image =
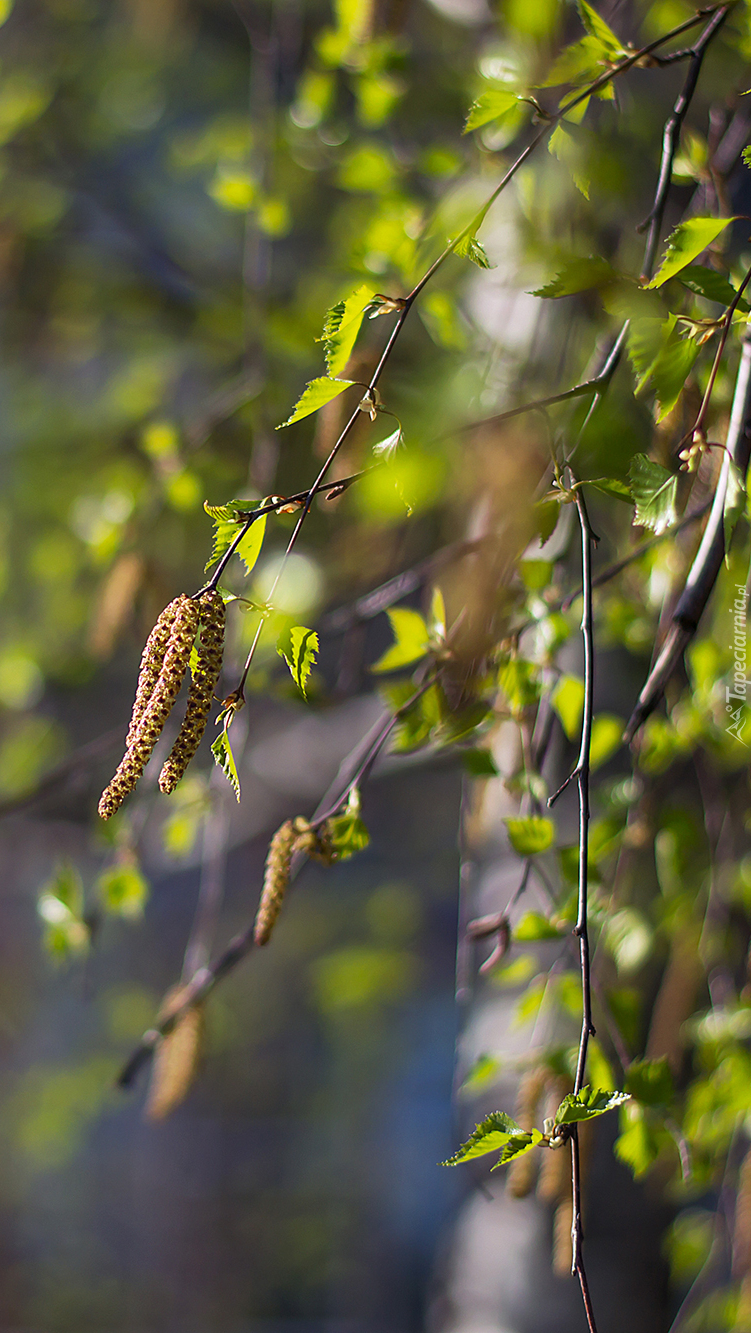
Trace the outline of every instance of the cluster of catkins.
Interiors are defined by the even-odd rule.
[[[142,655],[137,690],[127,737],[125,754],[113,778],[100,797],[99,814],[104,819],[110,818],[137,784],[177,698],[200,627],[200,634],[184,719],[170,754],[160,773],[159,786],[164,793],[170,793],[179,781],[196,751],[207,724],[214,691],[221,671],[225,621],[225,608],[221,596],[212,589],[195,600],[182,593],[164,609],[150,634]]]
[[[330,865],[336,858],[336,853],[331,841],[326,823],[319,828],[315,828],[302,816],[283,823],[274,835],[269,846],[266,862],[263,888],[254,925],[254,941],[256,945],[267,945],[281,909],[285,893],[289,882],[292,859],[295,852],[303,852],[326,865]]]

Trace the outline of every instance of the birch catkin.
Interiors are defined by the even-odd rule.
[[[130,747],[135,739],[141,719],[159,678],[178,610],[187,599],[186,594],[181,594],[162,611],[149,635],[141,657],[136,695],[126,740],[126,749]]]
[[[296,851],[310,851],[316,848],[318,839],[315,832],[304,818],[299,817],[285,821],[272,838],[267,855],[263,888],[254,925],[254,941],[257,946],[263,946],[268,942],[281,909],[289,880],[292,857]]]
[[[148,1120],[163,1120],[183,1101],[194,1079],[200,1058],[203,1039],[204,1018],[202,1005],[194,1005],[179,1017],[171,1031],[160,1040],[155,1052],[145,1111]],[[179,986],[168,992],[156,1023],[162,1022],[180,1007],[186,988]]]
[[[160,773],[159,786],[162,792],[171,793],[184,774],[199,745],[206,728],[216,685],[221,673],[225,626],[225,607],[221,597],[216,591],[209,591],[200,598],[199,609],[201,629],[197,663],[192,675],[184,720],[170,754]]]
[[[526,1131],[532,1130],[536,1124],[539,1103],[549,1077],[548,1071],[544,1065],[538,1065],[527,1071],[523,1076],[519,1086],[516,1105],[517,1121],[521,1128]],[[538,1154],[529,1152],[515,1159],[509,1165],[506,1177],[506,1190],[513,1198],[523,1198],[530,1194],[533,1188],[539,1165]]]
[[[125,798],[135,787],[162,731],[176,699],[187,668],[191,650],[198,628],[199,610],[197,602],[187,598],[179,601],[158,679],[137,725],[134,737],[112,780],[101,796],[98,809],[102,819],[109,819],[119,808]]]

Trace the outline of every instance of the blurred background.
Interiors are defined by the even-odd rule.
[[[319,501],[275,596],[277,624],[317,625],[322,646],[306,707],[272,644],[264,639],[234,734],[242,784],[239,807],[204,745],[174,797],[162,797],[148,772],[139,793],[106,828],[95,818],[98,795],[120,757],[142,644],[167,600],[200,587],[212,536],[203,504],[292,493],[310,483],[345,418],[340,399],[303,425],[277,433],[307,379],[323,373],[323,313],[360,283],[401,296],[494,187],[525,111],[463,137],[466,108],[479,93],[544,69],[563,42],[580,33],[575,10],[554,0],[17,0],[0,2],[0,1327],[25,1333],[415,1333],[426,1326],[472,1332],[581,1326],[576,1292],[545,1275],[532,1313],[500,1314],[495,1254],[508,1248],[521,1272],[549,1244],[549,1216],[494,1227],[470,1177],[440,1169],[471,1113],[456,1107],[454,998],[462,805],[469,778],[451,755],[419,752],[385,757],[363,795],[371,845],[350,862],[328,870],[308,864],[292,894],[273,947],[234,970],[210,1001],[201,1073],[188,1099],[167,1122],[142,1117],[145,1080],[115,1091],[116,1074],[168,990],[178,980],[189,941],[199,966],[254,914],[268,839],[285,817],[310,813],[382,707],[368,667],[392,640],[379,608],[356,600],[405,569],[422,568],[407,597],[425,610],[430,569],[419,562],[509,516],[536,479],[543,434],[537,422],[470,446],[450,426],[501,410],[521,375],[530,387],[574,383],[596,354],[601,327],[587,299],[543,316],[543,303],[528,293],[551,275],[556,245],[617,244],[649,209],[661,124],[679,83],[635,75],[640,111],[630,138],[583,147],[603,172],[596,217],[571,209],[569,168],[548,153],[502,198],[483,236],[494,269],[483,272],[455,259],[407,324],[383,385],[407,441],[388,474],[377,470],[335,502]],[[613,614],[613,643],[627,644],[605,703],[623,714],[645,667],[652,631],[636,614]],[[295,517],[270,519],[263,551],[250,577],[230,568],[223,583],[252,602],[265,602]],[[608,452],[609,471],[630,451],[647,414],[628,391],[604,419],[594,446]],[[631,1296],[654,1303],[664,1286],[658,1242],[642,1224],[641,1281],[629,1291],[612,1284],[614,1329]],[[691,11],[678,0],[606,15],[645,40]],[[231,690],[258,622],[252,605],[231,605],[225,686]],[[342,477],[370,460],[370,446],[395,428],[363,420],[337,462]],[[367,321],[346,376],[367,381],[384,341],[385,320]],[[701,107],[720,101],[743,66],[742,52],[708,67]],[[458,1243],[487,1269],[447,1292]],[[501,845],[490,844],[494,891],[504,886]],[[463,1073],[488,1033],[474,1033],[463,1055]],[[701,170],[688,159],[683,204]],[[451,1239],[462,1199],[466,1241]]]

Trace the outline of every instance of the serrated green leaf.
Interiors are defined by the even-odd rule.
[[[319,377],[308,383],[288,419],[275,428],[281,429],[300,420],[317,411],[335,398],[355,382],[339,378]]]
[[[565,262],[559,273],[540,288],[530,293],[534,296],[544,298],[557,298],[575,294],[587,290],[605,285],[618,279],[619,275],[606,260],[598,257],[575,257]]]
[[[677,518],[676,503],[678,478],[666,469],[643,454],[638,454],[632,459],[629,472],[631,489],[635,504],[634,524],[648,527],[658,535],[674,524]]]
[[[226,726],[213,743],[211,749],[216,764],[221,769],[231,786],[239,804],[241,794],[239,777]]]
[[[440,1165],[454,1166],[477,1157],[502,1150],[512,1137],[523,1134],[522,1128],[505,1113],[501,1111],[493,1111],[482,1122],[477,1125],[467,1141],[451,1157]]]
[[[543,1136],[536,1128],[529,1131],[521,1131],[517,1134],[512,1135],[502,1149],[499,1161],[491,1167],[491,1172],[496,1170],[535,1147],[542,1141]]]
[[[482,244],[472,235],[466,235],[457,241],[453,248],[456,255],[467,258],[479,267],[487,270],[495,267],[490,261]]]
[[[577,0],[577,6],[584,26],[588,34],[594,38],[600,45],[604,53],[613,61],[617,61],[627,54],[616,35],[605,21],[586,0]]]
[[[654,1107],[669,1107],[675,1098],[675,1086],[672,1072],[666,1056],[651,1060],[647,1059],[632,1062],[627,1069],[625,1077],[625,1089],[634,1099],[643,1105]]]
[[[502,117],[519,106],[519,98],[517,94],[507,89],[498,88],[489,90],[482,94],[471,106],[467,118],[463,132],[466,134]]]
[[[731,305],[736,298],[737,294],[736,290],[726,278],[714,270],[701,265],[690,265],[680,273],[679,280],[688,290],[713,302],[727,306]],[[737,303],[738,308],[747,313],[750,305],[742,298]]]
[[[555,87],[565,84],[579,85],[592,82],[603,72],[603,64],[609,63],[600,41],[588,33],[584,38],[566,47],[557,58],[543,83],[539,87]]]
[[[348,858],[367,847],[370,841],[370,835],[360,815],[361,801],[359,789],[355,787],[350,791],[346,805],[341,812],[329,819],[327,829],[329,839],[334,848],[338,859],[343,860]]]
[[[511,845],[518,855],[526,857],[546,851],[553,843],[555,836],[555,826],[552,820],[545,817],[530,816],[518,818],[505,818],[504,820]]]
[[[429,647],[429,634],[425,620],[418,612],[408,608],[391,608],[387,612],[396,641],[371,668],[372,672],[380,673],[395,670],[412,663],[424,657]]]
[[[701,252],[707,248],[735,218],[692,217],[680,224],[668,238],[663,261],[651,281],[647,284],[647,288],[658,288],[693,262]]]
[[[662,421],[675,406],[699,354],[699,346],[693,338],[682,335],[677,327],[669,327],[659,353],[649,372],[650,378],[658,405],[657,422]],[[671,315],[665,326],[674,324],[675,317]]]
[[[560,162],[568,168],[573,182],[582,195],[589,201],[590,179],[583,167],[583,146],[580,137],[583,132],[576,127],[559,122],[548,141],[549,152],[557,157]]]
[[[569,1093],[563,1100],[555,1114],[554,1120],[556,1125],[566,1125],[590,1120],[617,1108],[630,1100],[630,1094],[618,1091],[595,1090],[585,1085],[579,1094]]]
[[[524,943],[555,939],[561,939],[561,932],[546,917],[536,912],[528,912],[522,917],[513,930],[513,937],[515,941]]]
[[[262,547],[266,528],[267,515],[263,515],[253,523],[239,544],[235,553],[243,561],[247,574],[251,572],[256,563]],[[235,520],[231,522],[223,521],[216,522],[213,536],[214,540],[211,555],[205,567],[206,573],[219,561],[235,540],[242,525],[240,521]]]
[[[623,482],[614,478],[598,478],[589,480],[587,483],[593,486],[602,493],[630,504],[634,502],[629,487]]]
[[[203,507],[206,513],[216,522],[236,522],[236,509],[231,505],[213,505],[205,501]]]
[[[367,284],[363,284],[344,300],[337,303],[325,315],[322,339],[329,378],[334,379],[343,371],[354,347],[364,316],[375,295],[374,289]]]
[[[320,641],[316,632],[303,626],[293,626],[284,630],[277,641],[277,651],[285,660],[292,676],[304,698],[307,698],[306,688],[311,671],[315,663]]]
[[[584,683],[580,678],[569,675],[565,675],[560,678],[551,696],[551,703],[561,722],[564,732],[568,739],[572,741],[576,739],[579,731],[584,703]]]
[[[723,512],[724,545],[725,549],[725,565],[729,568],[729,558],[730,546],[735,528],[739,519],[745,510],[746,502],[746,485],[743,477],[734,461],[728,455],[726,464],[727,470],[727,480]]]

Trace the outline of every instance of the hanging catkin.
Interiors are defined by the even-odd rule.
[[[186,670],[198,627],[199,609],[196,601],[186,598],[179,602],[171,630],[168,645],[157,681],[137,725],[134,737],[112,780],[99,799],[99,815],[108,820],[119,808],[125,798],[135,787],[161,733],[177,697]]]
[[[285,821],[272,838],[267,855],[263,888],[255,921],[254,932],[254,943],[259,946],[265,945],[269,940],[280,911],[289,880],[292,857],[297,850],[309,852],[317,847],[318,840],[315,832],[304,818],[299,817]]]
[[[196,1004],[178,1018],[172,1030],[161,1039],[155,1051],[145,1111],[146,1119],[163,1120],[183,1101],[194,1079],[200,1058],[203,1034],[203,1007]],[[157,1020],[160,1024],[180,1006],[186,988],[179,986],[168,992]]]
[[[162,792],[171,793],[184,774],[199,745],[207,725],[215,688],[221,671],[225,628],[225,607],[221,597],[216,591],[208,591],[199,600],[200,632],[197,663],[193,671],[184,720],[170,754],[159,775],[159,787]]]
[[[142,716],[156,686],[163,664],[177,612],[184,602],[188,600],[185,594],[180,594],[162,611],[149,635],[141,657],[136,694],[125,744],[127,750],[134,742]]]

